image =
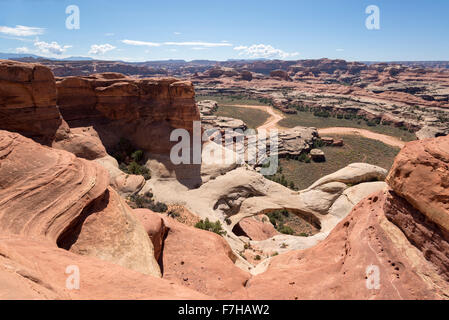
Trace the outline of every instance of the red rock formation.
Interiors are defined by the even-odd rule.
[[[96,164],[76,157],[70,153],[44,147],[18,134],[0,131],[0,157],[1,161],[0,174],[1,179],[0,228],[3,235],[12,235],[37,239],[47,241],[60,247],[80,254],[94,256],[148,274],[160,276],[159,268],[154,258],[153,247],[143,228],[133,215],[131,210],[109,185],[108,172]]]
[[[171,147],[169,136],[173,129],[180,128],[192,131],[194,121],[200,119],[199,111],[195,103],[193,87],[190,82],[182,82],[171,78],[165,79],[151,79],[135,80],[118,75],[112,77],[107,74],[87,77],[72,77],[61,79],[57,82],[58,92],[58,105],[65,120],[73,127],[93,125],[98,132],[104,144],[108,147],[114,146],[124,136],[137,147],[156,153],[166,153]]]
[[[422,252],[410,243],[399,228],[390,222],[385,215],[385,208],[390,208],[391,196],[382,192],[374,195],[358,204],[347,218],[341,222],[326,240],[311,249],[286,253],[274,258],[266,272],[250,279],[241,294],[248,295],[250,299],[394,299],[445,299],[449,291],[449,286],[432,263],[428,262]],[[370,276],[369,269],[371,265],[379,269],[380,281],[378,289],[366,285]]]
[[[236,257],[227,243],[223,238],[213,233],[186,226],[174,220],[147,210],[138,210],[138,217],[147,225],[147,229],[154,242],[159,243],[162,234],[166,233],[162,251],[161,268],[163,272],[163,278],[185,286],[207,295],[213,296],[220,299],[232,299],[234,293],[243,287],[250,275],[234,265]],[[161,218],[164,224],[159,223]],[[158,226],[160,231],[156,231]]]
[[[445,231],[449,232],[449,137],[441,137],[437,139],[418,141],[407,144],[406,146],[397,157],[393,166],[387,179],[388,183],[397,194],[404,198],[427,217],[428,219],[441,226]]]
[[[449,249],[449,234],[446,229],[448,212],[446,195],[449,158],[447,152],[449,139],[448,137],[409,143],[400,153],[388,178],[388,182],[392,190],[374,194],[357,205],[345,220],[338,225],[326,240],[311,249],[286,253],[273,259],[266,272],[250,279],[241,294],[258,299],[447,299],[449,292],[449,260],[447,256]],[[377,288],[367,284],[371,279],[372,266],[379,271],[379,284]]]
[[[0,60],[0,128],[11,131],[18,132],[37,141],[48,144],[55,139],[58,129],[64,125],[63,121],[56,107],[56,87],[54,78],[52,73],[48,68],[35,64],[30,64],[15,62],[4,60]]]
[[[159,268],[155,262],[151,242],[142,226],[133,215],[131,209],[108,186],[107,172],[93,162],[77,158],[70,153],[45,147],[15,133],[0,130],[0,230],[2,236],[0,240],[0,280],[2,284],[0,296],[6,299],[16,298],[63,299],[122,299],[139,298],[144,299],[205,298],[205,296],[150,275],[158,276]],[[68,266],[76,266],[80,272],[81,286],[79,290],[71,290],[66,285]]]
[[[270,77],[275,78],[277,78],[281,80],[288,81],[292,81],[292,80],[287,72],[283,70],[274,70],[270,72]]]
[[[252,240],[257,241],[262,241],[273,237],[279,234],[272,224],[270,222],[267,216],[258,217],[254,217],[246,218],[240,221],[237,226],[240,230],[242,234],[236,231],[238,235],[246,236]]]

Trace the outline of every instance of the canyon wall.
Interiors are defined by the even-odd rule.
[[[24,135],[46,144],[55,139],[58,129],[64,124],[56,105],[56,86],[54,77],[52,73],[48,68],[35,64],[29,64],[0,60],[0,128],[11,131],[19,132]]]
[[[170,150],[171,146],[169,137],[173,129],[185,129],[192,132],[193,126],[193,121],[200,121],[200,116],[195,101],[195,93],[192,84],[171,78],[152,80],[147,79],[135,80],[116,73],[107,73],[88,77],[70,77],[57,80],[58,97],[57,102],[62,115],[71,127],[78,127],[93,126],[99,134],[101,139],[106,147],[112,147],[124,136],[137,147],[155,153],[166,153]]]

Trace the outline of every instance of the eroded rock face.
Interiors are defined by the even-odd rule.
[[[153,247],[142,226],[132,214],[131,210],[115,192],[108,187],[109,181],[107,172],[97,164],[77,157],[70,153],[45,147],[18,134],[0,130],[0,198],[0,231],[5,237],[12,236],[39,240],[80,254],[96,257],[144,273],[160,277],[160,270],[154,258]]]
[[[20,133],[42,143],[49,144],[54,140],[58,130],[63,125],[63,121],[56,106],[56,87],[54,78],[52,72],[46,67],[40,65],[15,62],[0,59],[0,128],[6,130]]]
[[[407,144],[397,157],[387,179],[388,183],[395,193],[404,198],[430,220],[438,225],[446,231],[449,231],[449,137],[441,137],[435,139],[418,141]]]
[[[272,259],[267,271],[250,279],[242,295],[246,295],[251,299],[325,299],[442,299],[446,297],[449,289],[448,284],[432,263],[426,260],[422,252],[410,243],[402,231],[388,220],[385,214],[385,207],[389,206],[388,193],[378,192],[356,206],[350,215],[340,223],[327,239],[311,249],[286,253]],[[378,287],[367,286],[369,266],[376,266],[380,276]]]
[[[179,81],[172,78],[135,80],[121,75],[112,77],[102,74],[85,77],[74,77],[62,78],[57,81],[58,97],[58,104],[62,115],[71,127],[77,127],[94,126],[98,132],[103,143],[107,147],[114,147],[123,136],[132,141],[135,146],[148,152],[166,154],[171,149],[170,136],[173,129],[185,129],[192,133],[193,127],[193,121],[200,121],[199,112],[194,99],[195,95],[192,83],[185,81]]]
[[[165,233],[162,252],[161,263],[164,278],[190,288],[207,295],[211,295],[217,298],[228,299],[237,291],[241,289],[251,276],[233,264],[237,258],[223,238],[213,233],[189,227],[165,216],[146,210],[139,210],[139,218],[146,224],[153,241],[159,242],[161,234]],[[163,224],[159,223],[162,218]]]
[[[0,241],[0,281],[2,285],[0,292],[0,299],[41,299],[108,300],[118,299],[171,300],[209,299],[211,298],[190,289],[160,278],[149,276],[142,273],[124,268],[116,264],[100,260],[93,257],[77,255],[73,253],[30,238],[7,238],[3,237]],[[74,284],[68,277],[75,274],[74,267],[78,267],[80,278],[79,289],[70,290],[67,286],[67,282]]]

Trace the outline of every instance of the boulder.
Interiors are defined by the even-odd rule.
[[[78,157],[83,158],[89,160],[93,160],[105,157],[107,154],[106,150],[101,141],[97,133],[93,127],[82,127],[70,129],[65,138],[61,140],[54,141],[52,145],[53,148],[64,150],[70,152],[74,154]]]
[[[325,153],[320,149],[313,149],[310,151],[310,155],[313,161],[316,162],[325,162],[326,160]]]
[[[271,223],[269,219],[265,214],[260,216],[250,217],[241,220],[234,228],[234,233],[239,236],[243,235],[254,241],[261,241],[269,239],[279,234],[278,232]],[[235,230],[236,228],[240,233]]]

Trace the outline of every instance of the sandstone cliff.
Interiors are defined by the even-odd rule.
[[[167,153],[171,146],[169,136],[173,129],[181,128],[192,132],[194,121],[200,121],[199,111],[195,103],[195,93],[191,83],[179,81],[171,78],[134,80],[117,73],[106,73],[85,77],[70,77],[57,80],[57,86],[58,95],[57,103],[63,117],[71,127],[80,127],[93,126],[99,134],[103,144],[107,147],[113,147],[123,136],[133,142],[135,146],[149,152],[158,153]]]
[[[19,132],[28,137],[35,139],[40,142],[48,144],[55,139],[58,129],[64,124],[56,105],[56,86],[54,77],[51,71],[47,68],[40,65],[22,63],[0,60],[0,128],[11,131]]]

